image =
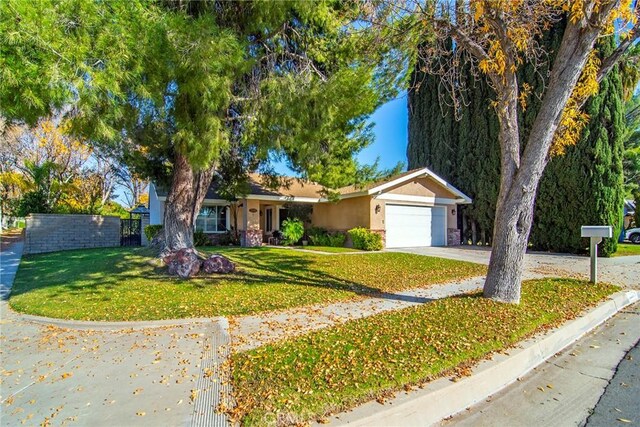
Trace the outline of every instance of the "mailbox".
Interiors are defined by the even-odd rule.
[[[581,237],[590,237],[611,238],[612,236],[612,226],[581,226]]]
[[[597,283],[597,245],[601,242],[603,238],[612,238],[612,226],[581,226],[581,237],[585,237],[590,238],[590,256],[591,260],[590,273],[590,278],[592,283]]]

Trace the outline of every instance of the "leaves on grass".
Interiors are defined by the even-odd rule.
[[[233,419],[247,425],[294,424],[324,417],[329,413],[344,409],[371,398],[383,403],[392,396],[391,392],[445,375],[452,375],[456,378],[470,374],[471,363],[514,344],[533,333],[549,329],[575,316],[617,289],[609,285],[585,286],[585,282],[571,279],[544,279],[523,283],[521,305],[501,304],[475,295],[449,298],[414,307],[360,319],[233,355],[232,364],[234,397],[237,405],[228,412]]]

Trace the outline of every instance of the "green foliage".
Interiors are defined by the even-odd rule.
[[[346,235],[340,232],[330,233],[327,230],[320,227],[313,227],[306,232],[312,245],[318,246],[333,247],[343,247],[346,239]]]
[[[627,101],[625,105],[625,130],[623,138],[624,150],[623,166],[624,170],[625,188],[626,196],[632,198],[635,193],[640,191],[640,93],[637,94]]]
[[[130,214],[122,205],[112,200],[105,203],[105,204],[100,211],[100,215],[111,216],[117,216],[123,219],[129,218]]]
[[[195,247],[209,246],[211,245],[211,241],[209,238],[208,234],[200,230],[196,230],[198,231],[194,231],[193,237],[194,245]]]
[[[296,218],[286,218],[282,224],[281,231],[283,238],[284,244],[289,245],[294,245],[303,237],[304,233],[304,224],[300,219]]]
[[[535,249],[563,252],[584,253],[588,250],[588,240],[580,237],[580,226],[585,225],[612,225],[614,238],[604,240],[599,246],[599,255],[609,256],[615,252],[621,230],[624,197],[622,160],[623,154],[624,110],[622,100],[622,87],[620,74],[616,66],[601,82],[599,93],[588,101],[584,109],[591,119],[577,144],[567,148],[565,155],[553,157],[547,166],[539,187],[530,242]],[[612,38],[600,43],[601,54],[608,54],[614,46]]]
[[[150,242],[162,231],[163,227],[161,224],[156,224],[152,225],[149,225],[145,226],[144,231],[146,237],[149,242]]]
[[[634,219],[635,225],[636,227],[640,227],[640,190],[639,190],[635,192],[634,197],[635,206]]]
[[[217,244],[221,246],[239,246],[240,244],[240,240],[236,232],[230,231],[228,231],[223,234],[219,235],[217,240]]]
[[[350,230],[348,232],[350,236],[353,243],[353,248],[369,251],[375,251],[383,249],[382,239],[381,235],[373,232],[365,228],[358,227]]]
[[[135,172],[168,184],[175,154],[183,154],[198,171],[218,164],[229,153],[242,155],[244,168],[282,158],[304,177],[336,188],[371,175],[371,170],[356,163],[353,155],[370,143],[373,137],[367,118],[378,106],[395,95],[394,80],[403,63],[379,65],[379,58],[389,47],[373,41],[374,34],[354,24],[362,15],[358,4],[319,1],[301,2],[156,2],[140,0],[121,2],[80,2],[73,0],[27,2],[7,0],[0,3],[0,71],[0,103],[2,114],[10,120],[33,120],[66,103],[74,103],[73,131],[95,144],[116,147]]]
[[[52,210],[48,203],[47,194],[41,190],[36,190],[25,193],[19,201],[16,215],[20,217],[25,217],[32,213],[52,213]]]
[[[494,94],[486,82],[474,78],[469,70],[468,75],[463,75],[463,81],[467,88],[467,94],[458,111],[459,121],[454,120],[456,112],[451,105],[450,94],[443,92],[440,77],[424,74],[419,63],[412,75],[413,88],[408,92],[409,112],[409,139],[407,149],[407,155],[410,169],[426,166],[474,199],[472,205],[463,206],[463,239],[488,243],[492,234],[494,214],[499,185],[500,160],[499,155],[498,132],[499,128],[497,118],[489,103]]]

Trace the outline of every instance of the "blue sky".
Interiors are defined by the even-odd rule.
[[[380,168],[385,169],[393,167],[400,161],[407,165],[406,151],[408,140],[408,121],[407,98],[406,92],[395,99],[381,106],[373,115],[371,119],[375,124],[374,131],[376,137],[374,143],[361,152],[358,156],[358,160],[362,163],[370,164],[374,162],[378,156],[380,160]]]
[[[408,139],[408,122],[407,99],[406,92],[403,92],[399,97],[383,105],[372,115],[371,120],[374,124],[375,140],[370,146],[358,154],[357,159],[362,164],[371,164],[379,157],[379,169],[388,169],[393,167],[399,162],[403,162],[407,166],[406,150]],[[285,175],[295,175],[284,163],[274,164],[276,172]]]

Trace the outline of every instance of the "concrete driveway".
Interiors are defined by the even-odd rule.
[[[589,268],[590,262],[589,257],[563,254],[536,252],[528,252],[525,257],[525,278],[548,277],[567,277],[589,279]],[[640,289],[640,256],[626,256],[622,257],[598,258],[598,277],[600,281],[607,282],[635,289]],[[479,263],[488,264],[491,252],[490,248],[462,246],[454,247],[429,247],[389,249],[388,251],[411,253]]]

